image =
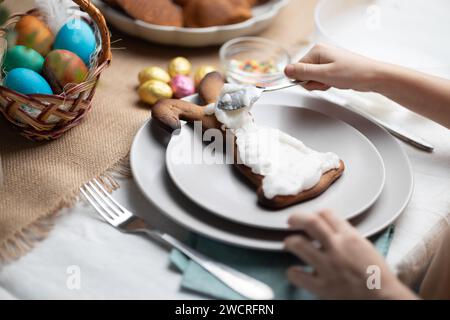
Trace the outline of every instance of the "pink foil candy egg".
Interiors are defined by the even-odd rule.
[[[194,83],[192,79],[186,76],[182,75],[177,75],[170,80],[170,85],[173,91],[176,98],[180,99],[193,94],[195,93],[195,88]]]

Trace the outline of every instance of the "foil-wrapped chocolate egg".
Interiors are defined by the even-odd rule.
[[[158,100],[172,97],[173,93],[171,88],[168,84],[161,81],[155,80],[149,80],[144,83],[139,87],[138,92],[140,99],[144,102],[154,105]]]
[[[209,73],[216,71],[216,69],[214,66],[208,65],[203,65],[205,66],[201,66],[196,70],[195,75],[195,85],[198,86],[205,76]]]
[[[191,64],[186,58],[182,57],[177,57],[173,59],[172,59],[169,64],[168,70],[171,77],[175,77],[177,75],[189,75],[191,72]]]
[[[166,83],[170,82],[170,77],[168,73],[163,69],[159,67],[153,66],[146,68],[141,71],[138,76],[140,84],[142,84],[150,80],[157,80]]]
[[[172,89],[175,97],[179,99],[186,97],[195,93],[195,87],[193,82],[192,79],[186,76],[182,75],[178,75],[174,77],[173,77],[170,83]]]

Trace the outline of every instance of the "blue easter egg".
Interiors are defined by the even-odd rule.
[[[54,49],[62,49],[70,51],[78,55],[83,61],[86,65],[90,65],[90,60],[92,55],[96,49],[96,40],[95,35],[92,29],[86,22],[81,19],[72,19],[63,26],[58,33],[55,40],[54,45]]]
[[[33,94],[45,94],[49,95],[54,94],[50,86],[46,80],[39,74],[32,70],[24,68],[17,68],[10,71],[6,76],[4,80],[4,86],[10,89],[26,95]]]

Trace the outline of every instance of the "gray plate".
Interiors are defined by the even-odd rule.
[[[201,137],[195,134],[192,126],[184,125],[179,135],[174,135],[167,148],[166,157],[166,165],[170,176],[179,189],[194,202],[211,212],[235,222],[260,228],[288,230],[287,220],[295,212],[316,212],[324,208],[332,208],[338,214],[347,219],[353,218],[366,210],[374,203],[381,193],[385,182],[385,171],[382,158],[371,142],[357,130],[340,120],[309,109],[257,103],[252,110],[255,120],[259,124],[278,128],[303,141],[307,146],[322,152],[330,151],[335,153],[345,162],[346,170],[341,178],[325,192],[314,199],[280,210],[270,210],[258,204],[255,190],[237,171],[231,164],[223,163],[224,157],[222,152],[217,152],[216,159],[209,155],[207,144],[202,143]],[[193,150],[197,150],[198,157],[193,156]],[[221,142],[213,144],[222,146]]]
[[[209,238],[238,246],[264,250],[279,251],[283,249],[283,240],[286,236],[287,231],[274,231],[250,227],[234,223],[210,213],[194,203],[181,193],[171,180],[165,166],[165,151],[171,137],[163,129],[149,121],[138,132],[133,143],[131,151],[131,165],[134,177],[143,194],[165,214],[175,222],[188,229]],[[385,186],[380,196],[370,209],[351,221],[358,230],[365,236],[369,236],[383,230],[399,216],[406,206],[411,196],[413,188],[413,178],[409,161],[405,153],[399,143],[383,129],[358,115],[348,111],[338,106],[316,98],[303,96],[298,88],[277,93],[264,95],[260,104],[276,104],[282,101],[284,105],[307,107],[340,119],[351,125],[367,137],[378,150],[384,161],[386,176]]]

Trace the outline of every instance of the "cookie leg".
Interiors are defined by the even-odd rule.
[[[204,129],[215,128],[220,128],[220,123],[216,120],[215,116],[207,115],[204,113],[205,108],[183,100],[167,99],[159,100],[152,109],[152,119],[156,120],[160,125],[170,132],[174,131],[181,128],[181,124],[180,120],[183,120],[192,123],[196,121],[201,121]]]

